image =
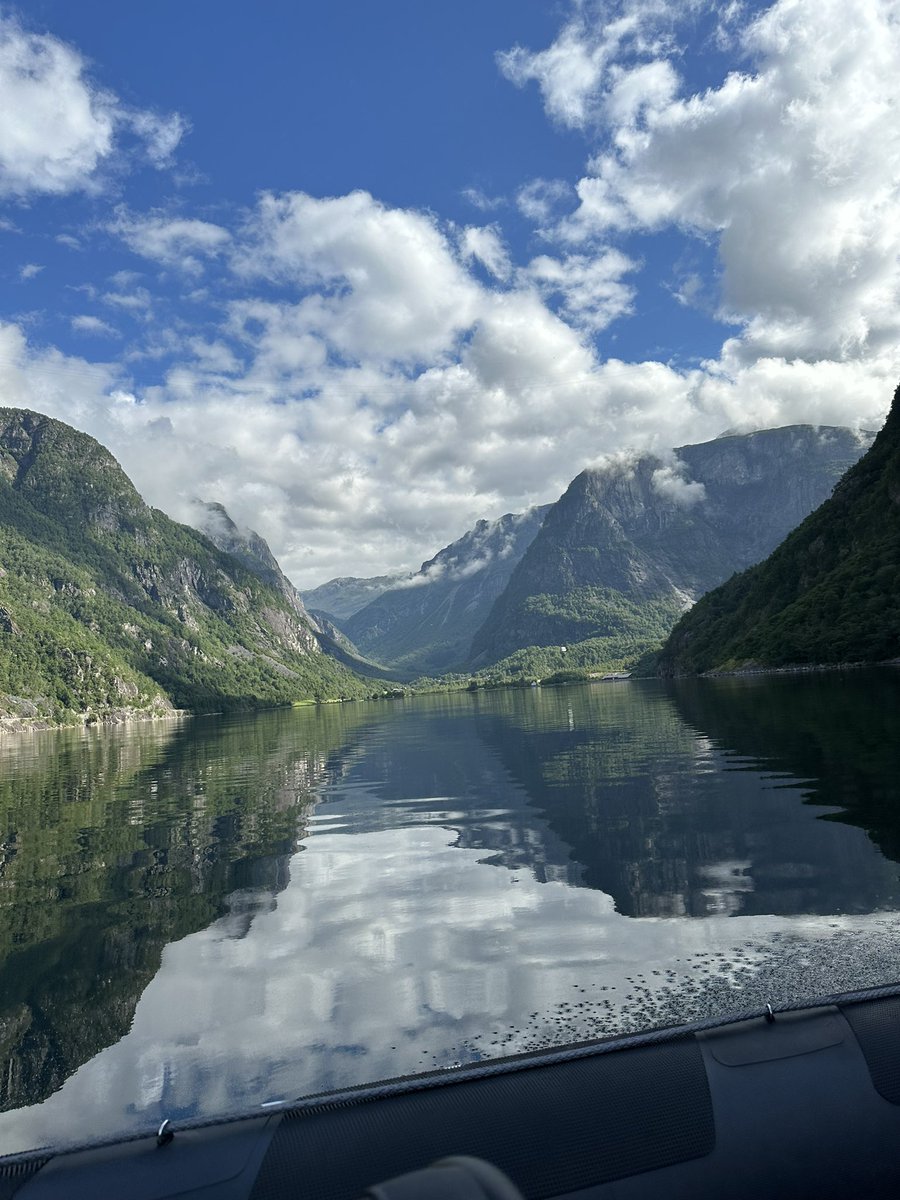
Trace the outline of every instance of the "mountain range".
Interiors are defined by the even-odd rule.
[[[318,619],[327,616],[367,658],[408,673],[478,671],[500,676],[541,675],[563,666],[622,665],[665,637],[681,614],[703,593],[763,557],[829,495],[835,484],[871,443],[872,436],[837,427],[793,426],[781,429],[726,435],[709,442],[681,447],[665,457],[651,455],[622,457],[581,473],[557,502],[491,523],[483,522],[426,562],[415,575],[330,581],[304,597]]]
[[[871,436],[836,427],[789,426],[785,428],[722,436],[713,441],[680,447],[667,459],[652,455],[621,459],[581,473],[553,508],[509,580],[509,584],[472,641],[472,663],[477,666],[498,661],[525,647],[567,645],[592,640],[599,658],[618,658],[638,643],[663,637],[678,617],[705,592],[770,553],[788,532],[829,496],[835,484],[870,444]]]
[[[542,674],[563,664],[584,669],[633,659],[665,637],[682,612],[710,588],[762,558],[821,502],[872,441],[847,429],[801,426],[726,437],[659,456],[620,458],[578,476],[557,503],[482,522],[407,575],[332,581],[308,596],[332,602],[332,610],[309,608],[259,534],[239,528],[220,504],[196,502],[192,529],[147,506],[107,449],[63,423],[26,410],[0,408],[0,728],[152,715],[367,696],[384,692],[384,683],[477,669],[487,679]],[[864,463],[880,462],[897,418],[894,413],[875,447],[838,488],[830,511],[853,525],[852,548],[862,545],[862,520],[845,515],[847,497],[856,497]],[[697,654],[699,625],[682,625],[689,633],[664,660],[666,670],[696,669],[731,661],[739,651]],[[862,611],[871,613],[897,573],[889,546],[869,588]],[[889,537],[893,476],[885,467],[873,519]],[[804,580],[825,564],[831,535],[818,531],[801,569]],[[840,563],[855,564],[857,582],[868,572],[845,546]],[[851,578],[840,576],[848,596],[860,591]],[[711,608],[701,604],[695,610],[707,625]],[[889,628],[878,645],[893,643]]]
[[[338,577],[303,593],[305,603],[311,611],[324,613],[329,620],[343,622],[371,602],[396,585],[412,578],[412,571],[367,578],[361,577]]]
[[[436,675],[466,667],[472,638],[507,585],[512,572],[534,538],[551,506],[545,504],[521,514],[507,514],[494,521],[480,520],[474,528],[422,564],[418,572],[394,581],[392,586],[338,624],[362,654],[412,674]]]

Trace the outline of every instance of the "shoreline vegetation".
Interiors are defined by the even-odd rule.
[[[227,710],[228,715],[255,713],[287,708],[297,709],[334,704],[375,702],[446,693],[556,688],[587,684],[619,684],[633,680],[660,679],[654,673],[560,671],[544,679],[506,678],[483,679],[463,677],[417,681],[370,695],[296,700],[291,702]],[[226,715],[226,710],[199,712],[175,708],[167,710],[119,710],[113,713],[87,715],[82,720],[53,721],[41,716],[11,716],[5,713],[0,714],[0,737],[50,731],[111,729],[122,725],[164,721],[179,721],[202,717]],[[670,679],[761,678],[843,672],[877,668],[900,668],[900,657],[876,662],[855,661],[851,662],[783,665],[779,666],[749,665],[732,669],[666,676]]]

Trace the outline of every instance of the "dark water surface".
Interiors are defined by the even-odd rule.
[[[604,684],[321,707],[97,732],[37,734],[0,742],[0,1154],[276,1101],[315,1091],[494,1055],[898,979],[900,969],[900,671],[886,670],[814,676]]]

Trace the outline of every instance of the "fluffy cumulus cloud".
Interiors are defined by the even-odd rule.
[[[623,282],[622,277],[635,268],[636,264],[619,250],[605,249],[591,255],[567,254],[560,258],[544,255],[535,258],[529,265],[526,273],[546,295],[561,297],[562,311],[574,324],[595,332],[603,329],[617,318],[630,312],[634,295],[634,288]]]
[[[512,270],[509,254],[503,242],[502,234],[496,226],[467,227],[462,233],[460,240],[463,258],[466,262],[474,260],[479,262],[496,278],[504,281],[508,279]]]
[[[136,137],[153,166],[166,166],[186,127],[183,118],[130,109],[111,93],[96,86],[88,76],[84,60],[77,50],[51,35],[26,32],[14,17],[0,15],[0,194],[23,200],[37,194],[58,195],[97,187],[100,168],[111,160],[121,136],[129,132]]]
[[[629,72],[620,64],[620,58],[638,55],[653,56],[672,47],[672,27],[679,14],[701,6],[688,0],[631,0],[625,3],[593,3],[575,0],[573,19],[567,23],[554,43],[544,51],[532,52],[520,46],[497,53],[498,66],[509,80],[520,87],[534,80],[540,88],[548,114],[563,126],[582,129],[596,121],[609,91],[621,83],[624,87],[623,99],[636,90],[624,82]],[[660,64],[662,71],[651,66],[650,91],[658,90],[662,84],[659,77],[666,65]],[[636,96],[632,102],[635,109],[641,108],[641,99]],[[647,67],[642,64],[635,69],[647,74]]]
[[[636,445],[658,449],[713,436],[721,430],[806,420],[828,425],[851,419],[877,426],[894,380],[875,378],[861,363],[823,365],[762,363],[725,373],[682,373],[662,364],[600,363],[571,327],[548,310],[531,291],[514,290],[501,295],[483,289],[476,324],[454,361],[438,361],[413,379],[399,376],[380,360],[348,368],[295,337],[297,305],[256,304],[255,332],[242,343],[194,340],[160,386],[135,394],[120,368],[29,347],[20,328],[0,327],[0,388],[7,402],[41,410],[84,429],[112,448],[145,497],[180,519],[191,520],[193,496],[222,501],[239,524],[260,530],[298,586],[311,587],[334,575],[382,573],[385,567],[409,568],[454,539],[479,519],[554,499],[580,467],[617,447]]]
[[[551,116],[588,129],[596,150],[587,173],[577,185],[579,204],[556,228],[563,240],[580,245],[615,234],[675,228],[717,242],[722,270],[721,313],[745,327],[739,345],[730,349],[750,363],[762,355],[843,358],[880,350],[898,340],[900,279],[900,127],[893,116],[900,101],[900,23],[891,0],[778,0],[739,33],[744,68],[728,73],[718,86],[693,92],[678,72],[679,61],[668,28],[679,5],[663,16],[655,5],[625,4],[614,22],[605,24],[599,10],[585,5],[550,50],[530,54],[521,50],[503,62],[517,82],[538,81]]]
[[[263,196],[244,232],[243,248],[235,255],[236,269],[245,277],[280,281],[309,291],[297,310],[300,327],[325,338],[332,350],[353,360],[367,358],[411,362],[422,361],[452,351],[460,334],[472,324],[479,302],[480,290],[454,254],[434,219],[422,213],[388,208],[363,191],[341,197],[321,200],[301,193]]]
[[[517,207],[524,216],[541,226],[546,224],[558,207],[569,202],[575,195],[572,185],[563,180],[549,180],[538,178],[530,181],[519,189],[516,198]]]

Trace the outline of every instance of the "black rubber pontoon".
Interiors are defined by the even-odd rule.
[[[129,1200],[287,1200],[357,1200],[369,1192],[378,1200],[504,1200],[566,1197],[593,1200],[813,1197],[894,1197],[900,1195],[900,991],[899,987],[830,998],[817,1006],[586,1044],[301,1100],[267,1115],[252,1115],[206,1125],[168,1125],[150,1136],[55,1154],[47,1151],[0,1160],[0,1200],[48,1200],[119,1197]]]

